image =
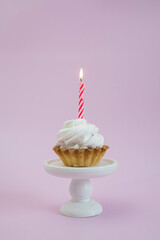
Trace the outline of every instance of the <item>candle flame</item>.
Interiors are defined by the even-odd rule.
[[[80,70],[79,77],[82,82],[83,76],[83,69],[81,68]]]

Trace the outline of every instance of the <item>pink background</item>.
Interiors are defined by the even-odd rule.
[[[1,114],[0,135],[1,156],[0,161],[0,239],[5,240],[15,239],[20,240],[37,239],[41,240],[58,239],[108,239],[117,240],[121,239],[160,240],[159,224],[160,220],[160,156],[159,152],[160,136],[160,114],[159,109],[160,93],[160,2],[156,0],[141,1],[91,0],[79,1],[25,0],[21,1],[1,0],[0,5],[0,99],[0,109]],[[106,144],[110,146],[110,150],[106,153],[106,157],[116,159],[119,164],[117,171],[108,177],[92,180],[94,188],[93,198],[101,203],[104,209],[103,214],[94,218],[78,219],[65,217],[59,214],[60,205],[70,198],[68,191],[70,180],[53,177],[45,172],[42,165],[45,160],[56,157],[52,150],[56,142],[56,134],[62,126],[64,121],[77,117],[79,70],[82,65],[85,76],[85,117],[88,121],[97,125],[104,136]]]

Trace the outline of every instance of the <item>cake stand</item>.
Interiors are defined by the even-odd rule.
[[[72,179],[70,184],[69,191],[71,195],[72,199],[61,206],[61,213],[64,215],[72,217],[88,217],[98,215],[103,211],[102,207],[99,203],[95,201],[90,199],[90,197],[92,193],[92,186],[90,182],[90,178],[96,178],[106,176],[114,171],[117,167],[117,162],[113,160],[109,159],[102,159],[98,165],[90,167],[71,167],[65,166],[61,160],[59,159],[53,159],[44,162],[44,167],[49,174],[59,177],[67,178],[71,178]]]

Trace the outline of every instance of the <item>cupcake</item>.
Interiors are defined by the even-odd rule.
[[[104,155],[106,151],[109,147],[105,145],[104,144],[104,139],[102,135],[98,133],[99,130],[95,125],[87,123],[88,122],[84,119],[74,119],[76,120],[71,120],[64,122],[63,128],[58,132],[57,137],[57,141],[56,146],[52,147],[55,152],[60,158],[66,166],[79,167],[83,167],[94,166],[98,164],[101,159]]]

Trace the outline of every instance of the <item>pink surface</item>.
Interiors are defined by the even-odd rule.
[[[26,0],[20,1],[2,0],[0,4],[0,55],[1,59],[0,70],[0,103],[1,107],[0,142],[1,149],[0,188],[0,239],[5,240],[15,239],[20,240],[37,239],[41,240],[58,239],[108,239],[117,240],[121,239],[160,240],[159,224],[160,220],[160,156],[159,152],[160,134],[160,114],[159,110],[160,96],[160,69],[159,65],[160,59],[160,2],[155,0],[141,1],[97,1],[36,1]],[[118,170],[113,174],[107,177],[92,180],[94,188],[93,198],[101,203],[104,209],[103,214],[94,218],[78,219],[64,217],[59,214],[59,208],[62,203],[70,198],[68,188],[70,180],[61,179],[48,175],[44,170],[42,164],[47,159],[57,157],[51,150],[56,140],[56,134],[61,127],[64,121],[77,117],[78,109],[78,76],[81,65],[84,69],[85,93],[85,117],[88,121],[97,125],[105,138],[105,143],[111,147],[106,156],[117,160],[119,164]]]

